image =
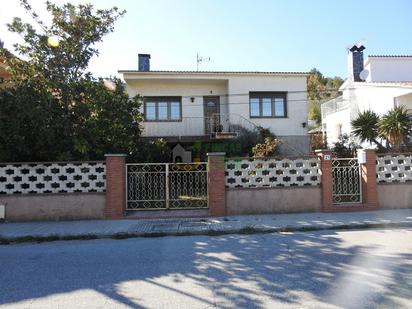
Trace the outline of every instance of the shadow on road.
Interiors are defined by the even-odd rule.
[[[304,294],[324,304],[351,307],[365,301],[374,304],[382,302],[382,292],[396,293],[397,297],[408,299],[412,298],[412,267],[404,261],[412,260],[412,253],[381,250],[379,244],[363,244],[349,245],[338,235],[342,233],[357,233],[357,231],[345,232],[321,231],[313,232],[282,234],[181,237],[174,237],[116,240],[76,241],[49,243],[33,245],[0,246],[0,264],[2,268],[0,275],[0,305],[85,289],[91,289],[132,308],[146,308],[148,298],[163,295],[154,292],[148,296],[144,290],[135,291],[134,298],[121,290],[124,283],[138,281],[150,286],[156,291],[168,291],[212,307],[216,305],[235,308],[262,307],[270,300],[287,304],[302,305]],[[198,289],[208,289],[214,297],[207,297],[202,293],[197,293]],[[195,289],[187,288],[187,282],[197,285]],[[389,305],[397,307],[397,303],[391,299]],[[160,281],[162,277],[168,277],[167,283]],[[375,230],[377,234],[386,232]],[[348,300],[348,292],[352,300]]]

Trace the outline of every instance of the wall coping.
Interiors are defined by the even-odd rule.
[[[103,156],[108,157],[126,157],[129,155],[125,154],[106,154]]]
[[[332,150],[328,149],[318,149],[314,151],[316,152],[314,153],[332,152]]]
[[[411,180],[406,182],[378,182],[375,184],[380,185],[386,185],[384,186],[391,185],[407,185],[411,186],[412,184]]]
[[[54,196],[73,195],[106,195],[106,192],[57,192],[55,193],[24,193],[4,194],[0,194],[0,201],[2,198],[15,197],[27,197],[46,196]]]
[[[224,156],[227,154],[224,152],[211,152],[213,153],[208,153],[205,155],[210,156]]]
[[[103,163],[104,165],[105,161],[103,160],[90,160],[88,161],[37,161],[17,162],[0,162],[0,165],[32,165],[36,164],[36,165],[55,164],[73,164],[86,163],[84,164],[93,163]]]
[[[242,187],[238,188],[231,188],[225,187],[226,191],[231,191],[250,190],[255,190],[253,191],[262,190],[266,190],[271,189],[280,190],[285,189],[289,190],[302,189],[319,189],[321,188],[321,184],[317,185],[303,186],[283,186],[267,187],[256,187],[246,188]]]

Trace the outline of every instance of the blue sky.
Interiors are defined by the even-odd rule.
[[[190,0],[116,0],[96,0],[91,2],[98,8],[107,8],[114,5],[127,10],[126,16],[115,24],[115,32],[107,36],[102,44],[98,45],[101,55],[92,61],[90,68],[96,75],[115,75],[118,69],[137,69],[137,53],[148,53],[152,55],[150,68],[158,70],[196,70],[196,53],[211,58],[210,62],[201,65],[201,70],[245,70],[268,71],[308,71],[314,66],[327,76],[346,76],[346,48],[353,43],[360,42],[366,46],[366,54],[412,54],[412,19],[409,15],[412,11],[412,0],[375,1],[277,0],[212,0],[208,1]],[[23,10],[19,7],[18,0],[5,1],[0,17],[0,36],[9,48],[17,38],[6,33],[4,24],[14,16],[23,16]],[[30,1],[41,15],[45,17],[43,1]],[[73,3],[86,2],[81,0],[74,0]],[[60,3],[66,1],[54,1]]]

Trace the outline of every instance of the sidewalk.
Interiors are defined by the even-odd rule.
[[[141,220],[100,220],[78,221],[49,222],[11,223],[0,223],[0,244],[6,244],[12,242],[82,239],[109,238],[150,237],[173,235],[214,235],[238,233],[260,233],[290,231],[301,231],[331,229],[344,229],[390,227],[412,227],[412,209],[386,210],[362,212],[340,213],[310,213],[254,215],[210,218]]]

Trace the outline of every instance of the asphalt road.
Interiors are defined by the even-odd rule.
[[[215,237],[203,236],[148,238],[118,240],[66,241],[37,244],[28,244],[0,246],[0,308],[191,308],[400,308],[412,308],[412,229],[393,230],[326,231],[314,232],[249,235],[230,235]]]

